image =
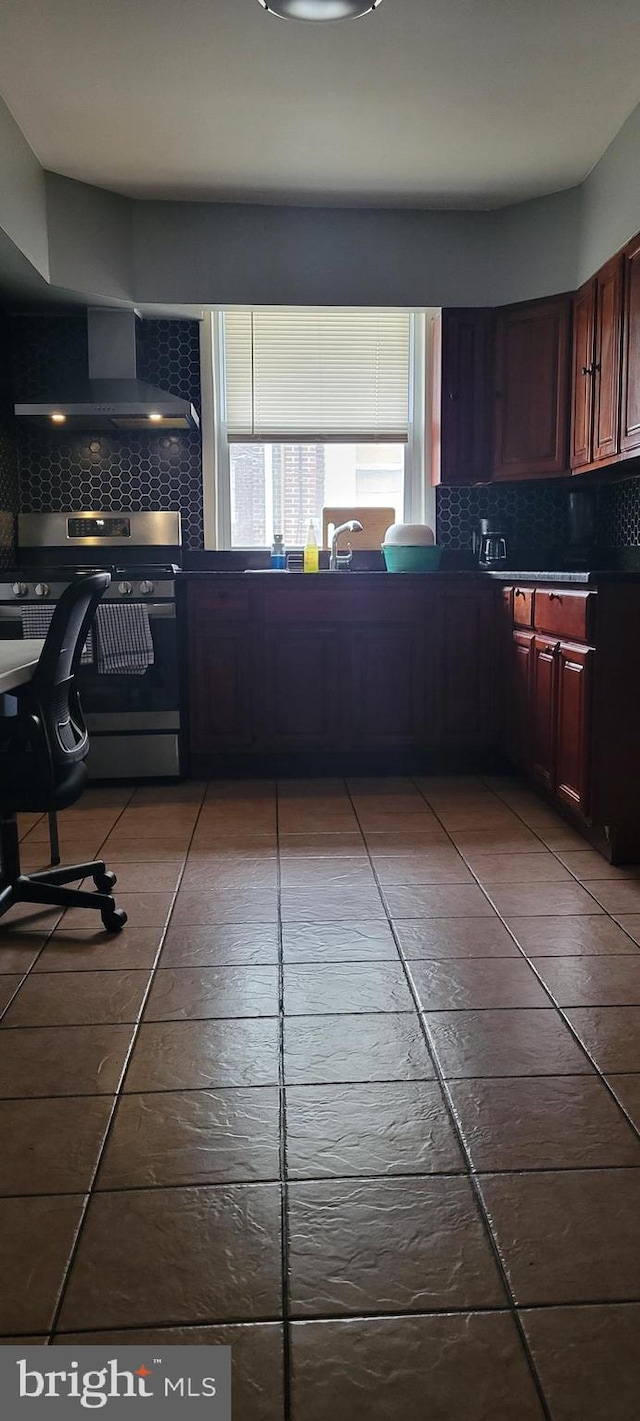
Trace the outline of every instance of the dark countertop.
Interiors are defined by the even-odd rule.
[[[640,570],[528,570],[489,570],[479,569],[440,570],[420,573],[387,573],[383,570],[377,571],[366,570],[337,573],[324,570],[314,574],[269,570],[230,570],[210,569],[186,570],[179,574],[180,580],[223,580],[246,578],[248,583],[267,581],[276,585],[287,583],[298,585],[303,578],[306,584],[320,583],[325,586],[329,579],[338,586],[353,583],[358,585],[379,583],[380,579],[390,577],[395,581],[423,582],[427,579],[449,583],[464,581],[483,582],[488,579],[505,582],[576,585],[596,585],[601,582],[634,581],[640,580]]]

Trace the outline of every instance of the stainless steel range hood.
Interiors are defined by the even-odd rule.
[[[67,428],[101,430],[198,429],[198,414],[188,400],[158,389],[137,378],[136,325],[138,318],[134,311],[91,308],[87,311],[89,363],[87,381],[57,390],[35,401],[15,403],[15,413],[18,418],[63,433]]]

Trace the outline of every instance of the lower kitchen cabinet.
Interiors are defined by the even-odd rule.
[[[498,709],[496,697],[497,625],[494,589],[462,584],[436,591],[433,607],[433,627],[435,654],[429,670],[435,738],[439,746],[450,749],[469,749],[491,745],[496,736]]]
[[[494,747],[499,736],[496,715],[496,633],[493,585],[467,579],[457,583],[422,577],[372,577],[371,582],[343,575],[302,582],[283,575],[283,581],[248,579],[195,579],[187,584],[191,764],[197,774],[219,766],[225,753],[284,758],[297,753],[317,754],[319,769],[328,755],[342,755],[354,766],[367,756],[384,771],[384,754],[413,756],[418,769],[422,757],[480,751]]]
[[[544,637],[533,637],[533,662],[531,682],[532,698],[530,717],[531,732],[530,763],[532,776],[546,789],[554,789],[556,724],[557,716],[557,641]]]
[[[350,703],[347,709],[353,744],[364,749],[421,747],[426,741],[425,662],[425,627],[420,624],[416,626],[361,626],[349,650],[350,678],[347,692]]]
[[[341,723],[341,662],[337,628],[320,626],[281,625],[266,628],[262,642],[264,658],[264,673],[256,706],[255,727],[255,744],[267,750],[331,750],[339,743]]]
[[[534,658],[534,633],[525,631],[508,632],[513,644],[508,649],[506,699],[507,710],[506,723],[507,752],[512,764],[523,770],[528,770],[531,761],[532,677]]]
[[[588,816],[590,793],[590,752],[592,681],[594,658],[594,649],[560,644],[557,655],[557,733],[555,779],[556,793],[559,799],[584,817]]]
[[[556,641],[548,637],[532,636],[525,649],[521,632],[514,635],[513,674],[522,702],[519,731],[525,742],[521,745],[518,761],[544,789],[554,794],[559,801],[586,819],[589,809],[589,775],[593,649]],[[532,666],[523,668],[523,658],[532,660]]]
[[[213,754],[226,749],[249,750],[253,739],[252,714],[252,658],[248,626],[242,622],[229,621],[215,609],[213,615],[207,605],[202,605],[196,600],[190,603],[189,626],[188,630],[190,747],[193,754]]]
[[[502,589],[503,620],[511,620],[510,652],[506,659],[504,685],[509,711],[503,742],[508,759],[614,863],[640,862],[640,664],[635,650],[640,619],[640,580],[606,579],[597,589],[579,590],[538,585],[525,591],[532,598],[531,630],[517,626],[515,596],[509,602],[508,589]]]

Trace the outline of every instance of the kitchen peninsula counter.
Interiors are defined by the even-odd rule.
[[[514,767],[614,862],[640,859],[640,826],[636,809],[640,784],[640,663],[636,653],[640,608],[640,573],[629,571],[567,571],[453,570],[420,574],[249,572],[195,568],[179,577],[188,689],[188,762],[191,775],[278,774],[394,774],[463,771],[483,773]]]

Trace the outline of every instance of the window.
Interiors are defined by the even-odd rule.
[[[275,531],[283,532],[286,546],[301,547],[312,518],[320,541],[323,507],[389,507],[395,519],[423,517],[424,479],[421,440],[416,441],[415,390],[424,386],[424,367],[420,337],[424,338],[424,319],[405,311],[275,308],[226,311],[212,314],[212,378],[215,385],[215,534],[209,516],[208,546],[258,548],[269,546]],[[205,508],[208,477],[205,472]]]

